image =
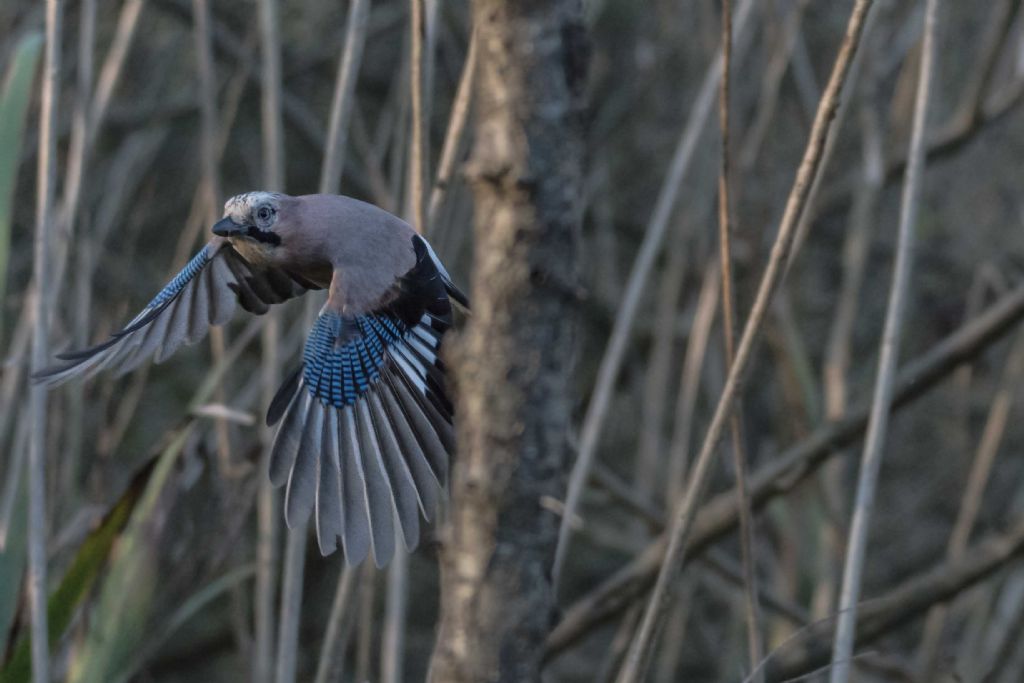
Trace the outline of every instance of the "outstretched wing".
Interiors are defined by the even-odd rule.
[[[87,349],[57,355],[62,363],[38,372],[33,378],[54,386],[76,377],[89,377],[104,369],[114,369],[119,375],[130,371],[152,356],[161,363],[180,346],[196,342],[206,334],[211,326],[223,324],[231,318],[239,304],[252,313],[263,314],[274,304],[302,294],[313,285],[277,269],[257,268],[244,259],[227,241],[218,238],[205,245],[172,280],[121,330],[102,343]]]
[[[348,563],[360,563],[372,549],[377,566],[387,564],[394,552],[396,517],[407,549],[417,545],[420,531],[419,514],[430,520],[447,481],[449,457],[453,450],[452,409],[445,393],[444,368],[438,354],[442,337],[453,323],[446,281],[423,239],[414,236],[417,261],[376,310],[357,316],[343,316],[340,305],[329,300],[315,323],[306,345],[302,366],[283,385],[268,410],[268,425],[283,419],[271,452],[270,475],[273,485],[287,484],[284,513],[290,526],[305,520],[314,511],[319,549],[325,556],[337,549],[340,537]]]

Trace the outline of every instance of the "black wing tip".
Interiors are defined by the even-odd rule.
[[[66,361],[72,364],[78,364],[110,348],[123,339],[128,333],[129,328],[127,328],[113,334],[106,340],[93,346],[82,349],[64,351],[55,355],[56,360]]]
[[[448,296],[468,312],[471,308],[469,300],[466,294],[453,283],[449,280],[445,279],[444,284]]]
[[[30,378],[33,384],[46,384],[57,375],[73,367],[74,363],[67,365],[54,365],[43,368],[30,374]]]
[[[281,385],[271,402],[268,408],[265,420],[266,426],[271,427],[278,423],[284,415],[294,395],[298,388],[298,384],[305,364],[300,364],[298,368],[291,373]]]
[[[50,365],[30,373],[29,378],[33,384],[54,384],[55,378],[59,375],[75,368],[107,348],[106,344],[78,351],[55,354],[56,359],[63,362]],[[56,380],[58,383],[64,380]],[[67,379],[73,379],[73,377],[68,377]]]

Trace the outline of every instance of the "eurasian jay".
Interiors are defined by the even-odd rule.
[[[103,343],[85,350],[58,355],[63,364],[38,372],[36,379],[55,385],[78,376],[87,377],[108,368],[124,374],[152,356],[160,363],[182,345],[196,342],[213,326],[228,322],[238,305],[255,315],[311,289],[328,289],[329,295],[310,332],[300,367],[287,378],[268,407],[267,425],[279,424],[270,455],[270,482],[286,486],[284,513],[290,528],[304,521],[313,511],[320,550],[326,556],[337,549],[339,537],[348,563],[360,563],[372,548],[376,565],[383,566],[393,556],[396,518],[407,549],[419,543],[419,514],[429,521],[446,486],[449,458],[453,451],[452,407],[445,393],[444,368],[439,357],[440,341],[453,322],[450,298],[468,308],[468,304],[427,241],[402,220],[377,207],[351,198],[333,195],[291,196],[261,191],[237,195],[226,202],[224,217],[212,227],[214,236],[133,320]]]

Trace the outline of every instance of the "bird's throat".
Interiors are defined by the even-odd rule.
[[[260,242],[245,238],[231,238],[231,243],[235,250],[244,258],[255,265],[268,266],[273,265],[273,253],[274,248],[271,244]]]

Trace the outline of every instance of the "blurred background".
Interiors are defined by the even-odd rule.
[[[261,30],[257,1],[78,0],[65,3],[58,108],[57,218],[50,290],[56,296],[51,345],[58,351],[101,340],[134,315],[205,240],[225,198],[258,187],[305,195],[324,187],[325,149],[343,170],[327,187],[410,217],[412,119],[409,1],[281,3],[277,21]],[[716,194],[720,141],[715,106],[721,11],[719,0],[591,0],[585,3],[591,38],[585,219],[581,245],[577,424],[583,425],[607,364],[596,461],[562,580],[560,623],[550,649],[545,681],[601,681],[613,675],[643,601],[601,610],[585,602],[622,577],[662,529],[726,377],[719,294]],[[276,606],[267,633],[277,642],[280,583],[256,584],[258,545],[275,549],[270,577],[279,577],[285,542],[280,510],[258,522],[266,394],[297,362],[306,330],[304,303],[283,305],[268,336],[260,319],[240,316],[219,335],[127,377],[106,376],[53,391],[48,439],[48,540],[55,677],[75,681],[237,681],[255,678],[261,649],[256,616],[261,598]],[[924,2],[877,1],[836,122],[837,135],[803,221],[798,251],[773,305],[742,399],[742,447],[753,477],[772,483],[758,500],[754,547],[765,641],[778,681],[823,665],[810,624],[834,616],[863,429],[891,280],[899,200],[920,57]],[[1024,674],[1024,538],[1024,408],[1018,402],[1024,359],[1018,312],[907,396],[889,426],[862,591],[871,618],[858,645],[857,681],[1017,681]],[[942,3],[927,139],[927,158],[900,366],[942,351],[942,344],[1015,295],[1024,263],[1022,164],[1024,140],[1024,21],[1018,0]],[[853,3],[806,0],[735,0],[731,121],[733,256],[737,318],[746,318]],[[24,457],[43,2],[8,0],[0,5],[0,611],[1,680],[27,680]],[[439,602],[436,542],[427,541],[410,557],[403,577],[366,566],[345,575],[340,555],[323,558],[308,544],[295,652],[297,680],[424,680],[434,641]],[[471,18],[466,1],[424,3],[423,102],[429,218],[424,230],[459,283],[469,283],[473,196],[460,175],[473,135],[454,104],[467,71]],[[739,543],[731,526],[706,537],[680,583],[649,680],[741,681],[748,672]],[[268,188],[263,48],[270,39],[280,43],[282,146],[279,188]],[[606,354],[627,283],[638,277],[644,285],[620,365]],[[735,479],[727,441],[713,477],[711,496],[728,491]],[[345,48],[361,53],[341,108],[335,101]],[[811,452],[791,477],[772,478],[773,462]],[[652,208],[666,201],[671,210],[660,228]],[[343,140],[331,137],[333,112],[342,117]],[[331,613],[341,584],[345,609]]]

